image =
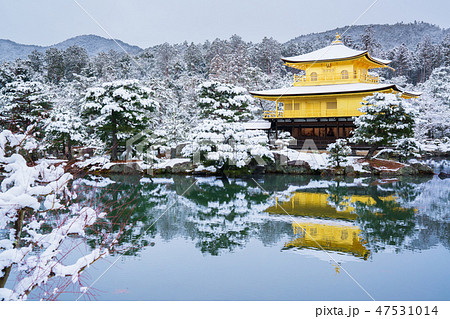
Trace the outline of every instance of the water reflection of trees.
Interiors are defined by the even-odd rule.
[[[291,185],[301,185],[304,192],[322,192],[328,195],[328,204],[340,211],[350,210],[358,217],[352,222],[361,229],[361,237],[368,249],[375,251],[391,246],[397,249],[426,249],[439,243],[448,248],[450,235],[448,219],[439,208],[440,214],[432,214],[437,210],[429,203],[416,208],[418,201],[423,204],[423,194],[429,192],[428,188],[442,187],[442,181],[435,185],[430,185],[430,181],[405,180],[385,182],[369,181],[360,185],[348,181],[340,182],[328,181],[319,191],[307,187],[311,181],[308,177],[266,176],[257,181],[270,193],[263,192],[252,180],[234,179],[199,178],[196,183],[188,192],[184,193],[197,179],[186,176],[171,176],[169,182],[133,179],[119,180],[103,188],[86,187],[85,195],[79,200],[94,202],[108,211],[107,219],[111,225],[98,226],[92,230],[90,243],[92,247],[101,244],[107,236],[117,236],[121,249],[130,249],[128,254],[136,254],[141,248],[150,244],[157,235],[166,242],[178,237],[183,237],[195,242],[196,246],[202,253],[216,255],[244,247],[251,238],[256,238],[265,245],[276,243],[287,236],[293,238],[292,223],[268,218],[264,211],[273,204],[270,196],[275,191],[285,190]],[[447,184],[447,189],[440,200],[448,205],[450,192]],[[112,226],[113,232],[105,231]],[[364,201],[360,198],[371,198]]]
[[[331,183],[328,189],[330,203],[338,207],[351,206],[354,213],[358,215],[356,222],[362,230],[362,235],[369,248],[375,251],[382,249],[389,245],[397,250],[406,249],[422,249],[431,247],[439,242],[448,247],[449,238],[448,225],[444,219],[433,219],[428,215],[434,208],[426,206],[416,208],[415,202],[430,182],[411,179],[404,179],[380,183],[380,181],[373,181],[363,190],[373,200],[367,201],[358,200],[349,202],[347,196],[352,194],[352,190],[345,186],[341,186],[337,183]],[[447,197],[450,192],[447,187]],[[358,187],[355,191],[362,191]],[[448,196],[446,204],[448,206]]]
[[[105,185],[96,184],[95,180],[88,183],[84,180],[78,181],[75,186],[81,194],[79,201],[90,203],[93,207],[106,213],[105,222],[92,227],[88,233],[88,244],[93,248],[97,247],[107,239],[116,241],[115,251],[127,255],[135,255],[141,248],[150,245],[149,239],[156,234],[156,227],[151,226],[154,221],[154,216],[147,212],[159,204],[158,199],[163,197],[158,191],[159,189],[157,184],[145,183],[141,183],[138,177],[129,176],[117,177],[112,180],[107,179],[112,183]],[[104,183],[104,179],[99,180]]]
[[[218,179],[200,179],[193,190],[184,196],[195,205],[194,213],[188,219],[187,224],[191,224],[190,228],[193,232],[192,237],[196,238],[196,246],[204,253],[208,253],[212,255],[218,255],[223,251],[231,251],[239,247],[242,247],[255,232],[262,221],[260,217],[260,208],[264,206],[269,196],[256,186],[250,186],[246,181],[226,178]]]

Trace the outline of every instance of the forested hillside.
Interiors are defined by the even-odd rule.
[[[328,40],[311,44],[312,36],[283,44],[267,36],[259,43],[246,42],[236,34],[229,39],[209,41],[199,44],[185,42],[173,45],[166,43],[148,48],[136,54],[110,50],[93,55],[81,46],[73,45],[64,49],[50,48],[43,52],[34,49],[26,58],[0,64],[0,114],[3,128],[25,131],[29,125],[34,125],[43,141],[42,147],[57,153],[63,151],[60,145],[64,145],[65,153],[71,145],[94,146],[103,150],[112,144],[103,138],[105,133],[92,134],[99,126],[88,121],[97,110],[86,97],[86,92],[107,92],[107,88],[116,87],[124,100],[131,95],[138,94],[144,106],[151,102],[151,120],[146,127],[150,129],[162,128],[158,135],[153,137],[159,146],[175,145],[187,139],[191,130],[203,119],[200,111],[202,98],[208,101],[216,99],[217,105],[211,102],[214,107],[223,107],[222,100],[229,98],[244,101],[250,109],[253,118],[261,118],[262,111],[274,107],[270,102],[256,101],[243,96],[245,90],[251,90],[291,86],[294,70],[284,67],[279,57],[301,54],[329,44]],[[450,107],[449,94],[450,36],[438,28],[427,24],[397,25],[391,29],[423,27],[431,32],[413,44],[401,43],[402,37],[398,38],[397,46],[385,48],[379,41],[378,26],[366,26],[359,37],[356,32],[346,34],[343,41],[349,46],[368,51],[375,56],[392,60],[391,66],[396,69],[395,73],[389,69],[373,70],[380,75],[382,81],[392,81],[411,90],[426,92],[422,98],[414,102],[420,115],[416,130],[417,137],[423,139],[441,139],[450,135],[450,126],[447,120]],[[217,90],[199,99],[200,87],[213,87]],[[103,100],[95,100],[99,107],[104,107],[113,96],[104,95]],[[135,121],[130,127],[142,127],[141,123]],[[239,96],[225,96],[239,91]],[[132,104],[128,112],[134,113]],[[94,113],[87,115],[90,108]],[[128,137],[134,131],[127,131]],[[28,118],[21,118],[25,113]]]

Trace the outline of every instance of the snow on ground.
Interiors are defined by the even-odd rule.
[[[153,168],[158,169],[160,169],[172,167],[176,165],[176,164],[180,164],[190,162],[190,159],[184,158],[173,158],[175,159],[170,159],[164,160],[160,163],[156,164]]]
[[[304,161],[308,163],[313,170],[330,168],[332,164],[328,161],[328,157],[326,153],[319,153],[305,152],[289,149],[278,151],[272,152],[275,153],[286,156],[288,159],[288,161]],[[365,168],[370,164],[364,162],[360,163],[359,161],[362,157],[354,156],[348,156],[346,163],[343,163],[343,166],[352,166],[356,172],[365,172],[369,171]]]
[[[323,153],[315,153],[303,152],[290,149],[283,149],[285,150],[273,151],[273,153],[283,155],[287,157],[289,161],[304,161],[308,163],[312,169],[323,169],[328,167],[327,155]]]

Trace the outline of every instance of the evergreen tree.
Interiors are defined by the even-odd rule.
[[[340,166],[344,161],[346,157],[347,156],[351,153],[351,149],[348,145],[348,141],[345,139],[337,139],[336,142],[328,145],[327,150],[329,153],[328,157],[332,162],[335,166],[339,168]]]
[[[419,113],[416,134],[419,139],[424,139],[428,138],[435,139],[440,139],[450,136],[450,124],[448,120],[450,112],[450,66],[437,68],[435,69],[428,80],[419,87],[425,93],[416,101],[413,102],[418,105]]]
[[[199,86],[199,97],[197,105],[200,111],[201,120],[188,137],[190,143],[183,150],[183,155],[187,157],[197,157],[204,164],[222,172],[228,169],[243,168],[254,159],[271,161],[274,157],[268,148],[268,138],[265,132],[257,130],[247,131],[241,121],[250,119],[252,115],[252,98],[245,94],[245,89],[215,82],[205,82]]]
[[[28,60],[29,58],[30,65],[33,71],[37,73],[41,73],[43,71],[44,65],[44,54],[36,50],[33,50],[29,56],[28,54]]]
[[[89,59],[88,55],[85,49],[78,46],[71,46],[64,51],[63,55],[65,71],[65,76],[70,82],[73,78],[74,74],[80,75],[88,65]]]
[[[153,98],[154,92],[148,88],[141,85],[138,81],[132,80],[103,83],[101,87],[90,88],[87,93],[82,109],[82,114],[87,121],[87,125],[92,128],[94,132],[111,150],[111,160],[118,160],[118,146],[125,147],[126,140],[141,132],[151,129],[154,119],[152,115],[158,106],[157,102]]]
[[[201,118],[205,118],[214,119],[219,118],[228,122],[248,120],[252,118],[252,112],[256,111],[255,107],[253,106],[254,100],[247,92],[244,88],[212,81],[201,83],[198,92],[198,102],[197,107],[199,108]]]
[[[393,49],[390,54],[390,57],[392,61],[392,67],[394,67],[396,71],[395,72],[396,76],[408,76],[408,73],[412,66],[412,59],[410,51],[404,43],[402,45]]]
[[[392,94],[376,93],[372,96],[368,96],[363,99],[362,106],[359,110],[363,114],[353,119],[356,126],[353,136],[351,138],[351,142],[356,143],[365,143],[371,146],[366,158],[371,158],[376,150],[382,146],[392,146],[401,139],[413,137],[414,120],[414,113],[408,103],[397,94]]]
[[[51,48],[46,51],[45,56],[46,69],[47,73],[47,78],[49,81],[57,84],[61,81],[65,74],[65,69],[63,52],[55,48]]]
[[[381,46],[377,41],[375,38],[374,33],[373,27],[370,24],[369,26],[365,28],[365,31],[363,35],[361,35],[361,39],[362,47],[363,50],[367,50],[371,56],[379,56],[379,52],[381,48]]]
[[[261,68],[265,72],[269,75],[280,70],[281,64],[280,60],[281,56],[281,44],[272,38],[264,37],[261,43],[254,48],[255,52],[254,51],[253,57],[255,65]]]
[[[447,34],[445,38],[442,40],[441,45],[442,64],[445,66],[450,66],[450,33],[448,34]]]
[[[1,115],[9,125],[5,124],[9,128],[14,131],[17,130],[23,132],[29,131],[31,128],[39,136],[41,135],[44,124],[44,120],[48,117],[51,106],[51,101],[50,88],[45,84],[38,82],[32,82],[14,81],[7,84],[0,92],[0,96],[3,106],[1,110],[0,108]]]

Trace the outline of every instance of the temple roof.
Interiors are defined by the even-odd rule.
[[[329,61],[351,59],[366,56],[366,58],[378,64],[385,65],[390,63],[390,60],[385,60],[369,56],[368,51],[364,50],[364,51],[355,50],[346,46],[339,41],[332,44],[328,46],[312,52],[296,56],[282,58],[283,61],[289,63],[310,63],[322,61]]]
[[[255,96],[275,97],[288,96],[297,96],[320,95],[339,94],[356,93],[373,92],[391,89],[409,96],[416,97],[421,95],[423,93],[417,92],[408,92],[394,84],[382,84],[360,83],[353,83],[349,84],[338,84],[328,85],[306,86],[292,86],[292,87],[250,92],[249,93]]]

